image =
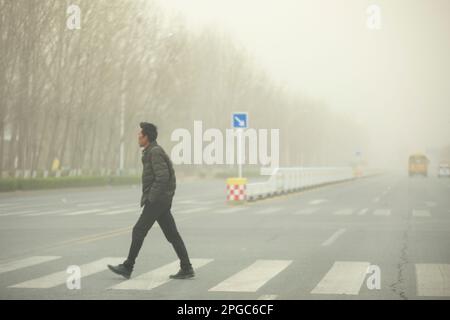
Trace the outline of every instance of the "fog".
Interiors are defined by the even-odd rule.
[[[450,5],[447,0],[429,1],[422,0],[402,1],[374,1],[348,0],[344,2],[321,0],[316,1],[304,0],[263,1],[253,0],[239,1],[235,0],[227,1],[196,0],[191,1],[167,0],[161,1],[169,12],[177,12],[184,16],[192,31],[197,32],[204,28],[216,28],[225,30],[244,46],[263,67],[268,70],[273,78],[293,92],[299,92],[322,101],[330,108],[356,120],[367,129],[371,141],[366,152],[372,164],[385,167],[404,168],[406,159],[410,153],[417,152],[431,153],[436,160],[443,158],[438,151],[450,144]],[[372,4],[378,4],[381,10],[381,29],[372,31],[365,25],[368,18],[367,7]]]
[[[168,150],[176,144],[170,136],[177,129],[193,130],[194,121],[202,121],[204,129],[217,128],[223,132],[230,127],[231,114],[235,111],[249,112],[251,126],[256,129],[280,129],[280,166],[348,166],[361,162],[371,167],[406,170],[408,155],[418,152],[425,153],[435,165],[450,158],[450,43],[450,4],[447,0],[375,1],[348,0],[344,2],[294,0],[272,1],[166,0],[142,1],[112,0],[78,1],[79,21],[70,29],[78,11],[68,11],[69,1],[0,0],[0,98],[0,170],[3,176],[16,176],[18,172],[51,170],[56,161],[59,169],[95,172],[140,169],[140,161],[136,135],[140,121],[153,121],[160,127],[160,141]],[[372,4],[377,6],[376,20]],[[206,165],[195,169],[209,169]]]

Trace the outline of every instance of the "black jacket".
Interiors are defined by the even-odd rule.
[[[142,187],[141,208],[147,200],[150,203],[158,201],[170,201],[174,195],[176,187],[176,178],[172,163],[169,157],[162,148],[156,141],[153,142],[142,151],[142,161],[143,165],[142,180]]]

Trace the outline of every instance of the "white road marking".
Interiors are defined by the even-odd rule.
[[[126,205],[122,205],[110,206],[109,209],[121,209],[130,208],[134,207],[139,209],[141,207],[136,204],[130,204]]]
[[[37,204],[21,203],[15,206],[11,207],[9,207],[1,208],[1,211],[8,210],[25,210],[36,209],[44,207],[48,207],[52,205],[60,206],[59,205],[61,204],[57,203],[48,203],[50,202],[43,204]]]
[[[104,209],[93,209],[91,210],[86,210],[70,212],[62,215],[65,216],[72,216],[88,214],[92,213],[96,213],[101,212],[106,210]]]
[[[346,230],[345,228],[341,228],[331,235],[327,240],[322,243],[322,246],[328,246],[335,242],[340,236],[346,232]]]
[[[373,215],[378,216],[390,216],[391,214],[391,210],[389,209],[376,209],[375,211],[374,209]]]
[[[67,209],[63,209],[61,210],[49,211],[45,212],[47,211],[42,212],[26,214],[23,216],[35,216],[52,215],[61,213],[65,213],[69,211]]]
[[[359,215],[365,215],[367,213],[368,209],[369,208],[365,208],[361,210],[356,214]]]
[[[450,264],[416,264],[417,295],[420,296],[443,297],[450,297]]]
[[[37,212],[34,210],[26,210],[28,211],[13,212],[2,214],[0,214],[0,217],[10,216],[21,215],[31,213]]]
[[[169,275],[177,272],[179,268],[179,260],[173,262],[151,271],[120,283],[111,287],[110,289],[131,290],[151,290],[164,284],[170,281]],[[199,268],[213,261],[213,259],[190,259],[194,269]]]
[[[311,205],[315,205],[323,203],[329,201],[326,199],[315,199],[317,200],[313,200],[308,203]]]
[[[195,208],[182,210],[176,211],[174,211],[175,215],[177,213],[182,214],[186,214],[198,212],[205,211],[211,209],[208,207],[202,207],[200,208]]]
[[[135,208],[131,208],[133,209],[117,210],[113,210],[105,212],[99,213],[96,214],[98,215],[116,215],[126,213],[139,212],[137,211],[140,211]]]
[[[221,213],[219,214],[225,213],[223,214],[229,213],[233,213],[242,211],[246,208],[242,207],[231,207],[233,208],[228,208],[215,211],[217,213]]]
[[[373,199],[373,202],[376,202],[374,203],[379,202],[380,198],[378,197],[377,197]]]
[[[34,279],[10,286],[12,288],[52,288],[65,283],[69,276],[65,269],[64,271],[57,272],[40,278]],[[81,276],[84,277],[89,276],[93,274],[101,272],[107,269],[107,264],[117,264],[122,262],[125,258],[112,258],[108,257],[86,264],[80,266],[81,272]]]
[[[0,204],[0,208],[12,206],[19,204],[15,202],[10,202],[8,203],[2,203]]]
[[[309,215],[313,213],[318,211],[320,209],[318,208],[305,208],[307,209],[303,209],[296,212],[294,212],[294,214],[299,215]]]
[[[312,291],[311,294],[340,294],[357,295],[366,276],[370,263],[366,262],[359,262],[337,261]]]
[[[430,210],[417,209],[413,209],[412,214],[415,217],[430,217],[431,215],[429,211]]]
[[[177,201],[176,204],[187,205],[196,205],[197,207],[200,206],[210,205],[214,203],[213,201],[206,201],[190,200],[187,200],[183,201]]]
[[[76,206],[81,207],[99,206],[103,206],[112,203],[110,202],[94,202],[92,203],[82,203],[76,204]]]
[[[178,201],[177,203],[184,204],[195,204],[199,201],[193,200],[180,200],[182,201]]]
[[[210,289],[209,291],[240,292],[255,292],[270,280],[290,265],[292,261],[290,260],[257,260],[257,261],[245,269],[239,272]]]
[[[275,213],[280,211],[282,209],[279,207],[268,207],[270,208],[265,208],[259,211],[254,212],[255,214],[259,214],[263,215],[266,214],[270,214]]]
[[[201,206],[214,204],[214,202],[212,201],[196,201],[195,204],[197,206]]]
[[[425,206],[431,207],[435,207],[436,206],[436,202],[428,201],[424,203],[427,205]]]
[[[0,274],[3,273],[36,265],[61,258],[62,257],[56,256],[31,256],[33,257],[26,258],[19,260],[8,262],[9,263],[0,264]]]
[[[34,204],[31,205],[26,203],[20,202],[16,202],[18,203],[4,203],[0,204],[0,210],[20,209],[26,209],[30,207],[39,206]],[[43,204],[39,205],[41,206],[43,206]]]
[[[260,296],[257,300],[276,300],[278,297],[278,295],[264,295]]]
[[[352,209],[343,209],[336,211],[332,214],[337,215],[352,215],[352,214],[354,210]]]

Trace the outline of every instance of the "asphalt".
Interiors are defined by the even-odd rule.
[[[335,184],[234,207],[225,201],[225,182],[221,180],[207,180],[179,183],[173,206],[173,214],[196,270],[196,278],[189,280],[169,280],[168,275],[178,269],[176,255],[156,224],[146,238],[131,279],[127,281],[105,269],[110,257],[119,262],[126,256],[130,244],[131,230],[140,213],[140,186],[85,188],[5,193],[0,194],[0,299],[299,299],[450,299],[450,179],[410,177],[405,174],[387,173],[382,175]],[[66,272],[69,266],[81,266],[80,289],[70,289],[67,280],[72,275]]]

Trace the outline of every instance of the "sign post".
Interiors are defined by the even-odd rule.
[[[356,159],[355,168],[355,176],[357,177],[361,177],[362,175],[362,165],[361,156],[362,154],[360,150],[356,150],[354,154],[355,154]]]
[[[243,154],[244,150],[242,150],[242,142],[243,134],[242,134],[244,129],[248,128],[248,113],[246,112],[234,112],[232,115],[232,128],[237,129],[238,137],[238,152],[237,158],[238,166],[238,177],[242,179],[242,174]]]

